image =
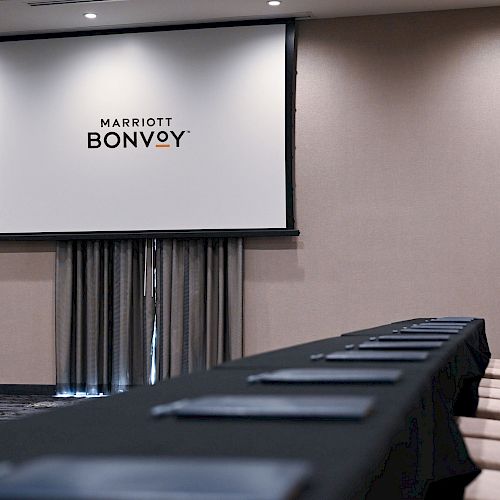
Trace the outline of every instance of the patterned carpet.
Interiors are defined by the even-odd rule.
[[[64,406],[77,404],[85,399],[65,398],[58,398],[49,396],[35,395],[0,395],[0,421],[16,419],[48,411],[52,409]]]

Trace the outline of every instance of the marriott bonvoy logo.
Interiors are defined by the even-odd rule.
[[[111,148],[109,149],[124,148],[156,148],[160,149],[175,148],[181,148],[186,134],[190,134],[190,130],[180,130],[175,128],[172,117],[151,117],[147,118],[100,118],[100,131],[92,131],[87,133],[87,149]]]

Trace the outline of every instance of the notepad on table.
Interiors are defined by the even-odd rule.
[[[366,349],[370,350],[374,349],[381,350],[388,350],[392,349],[397,350],[406,349],[410,350],[431,349],[436,349],[442,346],[443,342],[439,341],[429,341],[425,342],[415,341],[389,341],[385,342],[375,341],[362,342],[364,343],[359,344],[358,348],[363,350]]]
[[[450,334],[443,334],[426,333],[422,334],[404,334],[382,335],[378,337],[379,341],[427,341],[446,341],[450,339]]]
[[[116,500],[132,499],[149,500],[249,500],[296,500],[311,476],[311,469],[307,462],[292,460],[254,459],[230,458],[226,459],[214,458],[117,457],[91,457],[55,456],[38,459],[13,467],[11,472],[0,478],[0,499],[63,500],[93,500],[97,499]]]
[[[476,319],[477,318],[471,317],[441,317],[437,318],[434,318],[429,321],[434,322],[451,322],[464,323],[468,323]]]
[[[207,396],[191,399],[186,399],[167,404],[155,406],[150,410],[153,417],[173,416],[182,418],[191,417],[215,418],[219,417],[230,418],[285,419],[358,419],[366,417],[373,407],[374,398],[370,396],[335,396],[323,395],[319,396],[291,395],[222,395],[218,396]]]
[[[429,353],[425,351],[370,351],[366,350],[358,351],[353,350],[351,351],[337,351],[326,355],[325,359],[328,361],[350,361],[354,362],[359,361],[359,362],[380,361],[423,361],[427,359]]]
[[[455,329],[460,330],[466,327],[467,326],[466,324],[452,323],[420,323],[418,324],[414,324],[408,327],[413,328],[418,328],[439,329]]]
[[[303,369],[285,369],[262,373],[247,377],[247,381],[251,383],[275,383],[279,384],[326,383],[393,383],[401,379],[402,371],[397,369],[352,369],[344,368],[340,369],[328,368],[305,368]]]
[[[409,333],[417,333],[421,334],[430,333],[453,334],[459,334],[461,330],[455,329],[438,329],[422,328],[412,327],[410,328],[405,328],[400,330],[401,335],[402,334]]]

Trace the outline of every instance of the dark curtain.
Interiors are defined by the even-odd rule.
[[[123,391],[130,386],[146,384],[198,369],[204,369],[228,359],[242,356],[243,310],[243,243],[241,239],[223,239],[181,240],[163,239],[158,240],[79,241],[59,242],[57,246],[56,269],[56,364],[57,392],[61,394],[85,393],[90,395]]]
[[[243,349],[243,244],[242,239],[210,239],[206,240],[158,240],[157,244],[158,340],[156,363],[156,372],[159,380],[196,370],[209,368],[226,360],[241,357]]]

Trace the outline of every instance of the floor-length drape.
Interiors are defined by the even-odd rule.
[[[58,242],[56,258],[56,373],[57,391],[61,394],[93,394],[119,392],[130,386],[151,383],[184,373],[210,367],[225,360],[241,357],[243,347],[243,239],[209,239],[189,240],[159,239],[155,240],[77,241]]]
[[[151,241],[131,240],[105,241],[89,241],[58,242],[56,256],[56,371],[57,393],[68,394],[82,392],[89,394],[116,392],[126,389],[129,385],[143,385],[148,379],[149,375],[152,326],[154,315],[154,301],[150,294],[144,292],[147,284],[152,278],[152,260],[150,256]]]
[[[157,240],[157,290],[158,294],[157,323],[158,340],[157,344],[156,371],[159,380],[196,370],[209,368],[226,360],[242,357],[243,347],[243,240],[239,238],[224,239],[176,240],[169,239]]]

